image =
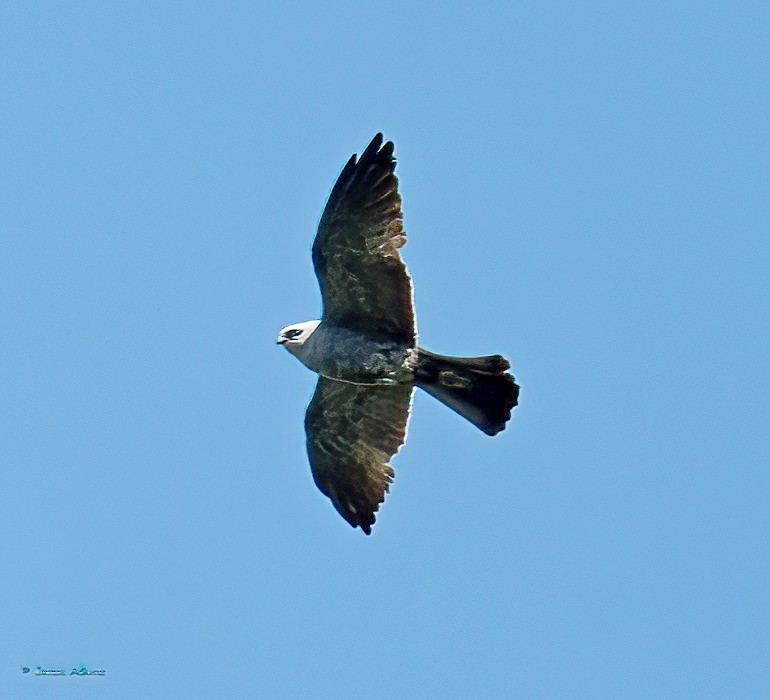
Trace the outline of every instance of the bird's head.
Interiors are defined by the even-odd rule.
[[[283,345],[290,353],[295,354],[300,350],[302,346],[310,337],[320,323],[319,319],[287,326],[281,330],[276,343]]]

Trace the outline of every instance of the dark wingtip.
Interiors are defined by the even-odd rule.
[[[346,182],[351,176],[355,170],[357,159],[357,154],[354,152],[346,163],[339,175],[337,182]]]
[[[377,133],[362,153],[361,157],[359,160],[359,164],[365,163],[372,159],[377,153],[382,145],[383,137],[382,133]]]

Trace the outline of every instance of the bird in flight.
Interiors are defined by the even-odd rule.
[[[305,415],[307,450],[315,484],[351,526],[360,528],[369,536],[377,512],[395,476],[389,461],[405,442],[414,386],[420,387],[491,437],[504,429],[518,398],[519,388],[509,370],[509,363],[503,356],[457,357],[435,354],[418,346],[411,279],[398,250],[405,242],[401,204],[395,173],[394,145],[378,132],[357,160],[355,153],[345,164],[330,194],[319,223],[311,254],[322,297],[322,318],[282,328],[277,342],[320,377]]]

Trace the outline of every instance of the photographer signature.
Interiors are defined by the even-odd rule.
[[[79,667],[73,667],[69,674],[70,675],[87,676],[102,676],[106,675],[106,671],[103,669],[90,669],[84,665]],[[67,675],[64,669],[49,669],[38,665],[33,672],[35,676],[63,676]],[[21,668],[24,674],[30,673],[31,669],[23,665]]]

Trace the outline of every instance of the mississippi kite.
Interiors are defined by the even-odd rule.
[[[278,342],[320,377],[305,416],[307,449],[315,483],[349,524],[368,534],[395,474],[389,462],[405,441],[414,385],[420,387],[490,436],[504,429],[518,398],[519,387],[508,372],[509,364],[502,356],[456,357],[435,354],[418,347],[411,279],[398,250],[405,242],[392,142],[383,143],[382,133],[376,135],[358,160],[354,154],[344,166],[330,194],[319,224],[311,255],[322,294],[322,319],[288,326],[280,332]]]

